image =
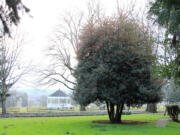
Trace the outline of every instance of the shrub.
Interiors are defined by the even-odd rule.
[[[167,111],[169,116],[171,117],[173,121],[178,121],[178,115],[180,112],[180,103],[179,105],[177,104],[168,104],[170,105],[166,105],[166,111]]]

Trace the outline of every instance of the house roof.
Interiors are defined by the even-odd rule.
[[[64,91],[58,90],[57,91],[53,93],[48,97],[68,97],[68,95],[63,92]]]

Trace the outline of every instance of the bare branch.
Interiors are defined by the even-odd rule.
[[[14,37],[14,39],[9,37],[4,37],[0,39],[0,90],[1,100],[6,100],[6,96],[8,93],[11,87],[17,83],[22,77],[23,76],[28,72],[27,68],[21,68],[21,64],[19,62],[19,57],[22,51],[23,39],[16,33]]]
[[[69,86],[75,86],[76,82],[73,76],[74,70],[76,66],[77,62],[76,57],[76,53],[78,52],[79,46],[79,37],[83,27],[85,23],[90,23],[95,24],[102,14],[100,6],[98,2],[94,0],[93,1],[89,1],[89,3],[87,3],[88,15],[86,16],[85,17],[83,12],[80,12],[77,16],[72,13],[67,12],[66,14],[62,16],[62,23],[58,25],[53,33],[52,37],[50,37],[50,45],[47,50],[47,56],[52,59],[49,63],[48,69],[45,69],[41,71],[42,80],[41,81],[51,85],[60,84],[62,84],[68,88],[72,90],[74,89]]]

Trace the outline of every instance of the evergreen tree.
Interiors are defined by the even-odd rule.
[[[84,28],[81,33],[78,53],[78,65],[75,71],[74,75],[77,82],[76,89],[74,93],[74,99],[81,104],[86,105],[96,101],[106,102],[108,112],[110,121],[115,123],[117,122],[121,122],[121,117],[124,104],[127,104],[127,106],[137,106],[141,105],[145,103],[154,103],[160,101],[161,97],[161,83],[158,78],[154,77],[151,71],[152,65],[154,60],[154,56],[152,54],[152,41],[148,31],[144,26],[140,25],[134,20],[129,18],[124,15],[122,15],[116,18],[110,18],[110,17],[97,20],[95,24],[88,23]]]
[[[150,19],[155,20],[153,21],[166,29],[166,33],[164,39],[165,39],[163,44],[167,46],[166,48],[170,48],[172,53],[174,54],[171,54],[174,59],[169,62],[170,63],[165,63],[165,67],[163,70],[163,75],[164,75],[169,78],[173,77],[176,83],[180,83],[179,78],[180,80],[180,72],[179,68],[180,64],[180,1],[178,0],[156,0],[152,2],[150,2],[149,17]]]
[[[30,10],[23,4],[21,0],[1,0],[0,3],[0,29],[5,35],[5,33],[10,34],[10,28],[11,24],[13,24],[17,25],[20,20],[20,18],[19,11],[22,10],[20,11],[24,10],[25,12],[29,12]]]

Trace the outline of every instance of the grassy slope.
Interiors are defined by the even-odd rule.
[[[93,125],[92,120],[105,120],[109,118],[106,116],[92,116],[84,117],[86,116],[80,117],[64,117],[56,118],[58,117],[50,118],[21,118],[5,119],[1,119],[0,122],[0,135],[69,135],[122,135],[180,135],[180,123],[176,124],[178,123],[168,122],[168,123],[166,128],[162,128],[156,127],[154,125],[155,121],[160,118],[166,118],[162,115],[158,115],[146,114],[142,115],[138,114],[140,115],[135,115],[123,116],[123,119],[130,120],[149,121],[152,123],[145,125],[121,125],[115,124],[111,125],[105,124],[94,124]]]

